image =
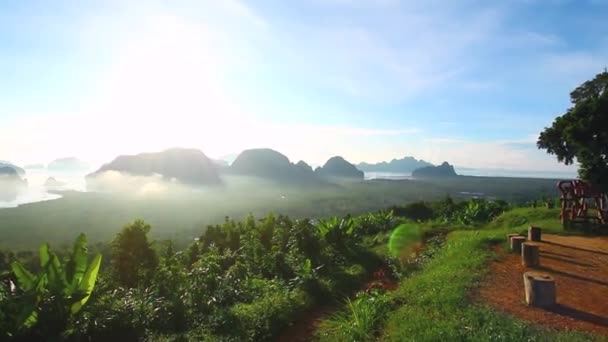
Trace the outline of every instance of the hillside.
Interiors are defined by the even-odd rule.
[[[116,171],[130,175],[143,176],[150,176],[158,173],[168,180],[174,178],[182,183],[193,184],[204,184],[209,185],[218,184],[221,182],[217,172],[217,167],[201,150],[176,148],[160,152],[150,153],[143,153],[135,155],[127,155],[119,156],[111,162],[102,166],[99,170],[87,176],[90,179],[95,177],[107,171]]]
[[[438,166],[429,166],[414,170],[412,173],[412,177],[425,178],[436,178],[453,177],[457,176],[453,166],[446,162],[444,162]]]
[[[401,159],[394,159],[389,162],[384,161],[379,163],[372,164],[364,162],[358,164],[357,167],[360,170],[366,172],[379,172],[402,173],[410,173],[417,169],[434,165],[423,160],[418,160],[410,156],[407,156]]]
[[[339,156],[336,156],[329,159],[323,166],[316,169],[314,172],[324,177],[350,178],[355,179],[364,179],[364,173],[356,168],[355,166],[347,161],[343,158]]]

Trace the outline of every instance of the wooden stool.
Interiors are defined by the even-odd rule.
[[[531,272],[525,272],[523,276],[525,291],[525,300],[528,305],[538,307],[545,308],[553,306],[556,302],[556,288],[554,279],[549,275],[544,273],[529,271]]]
[[[524,242],[521,247],[522,265],[526,267],[532,267],[540,265],[539,258],[539,246],[533,243]]]
[[[510,247],[511,251],[518,253],[521,253],[521,246],[526,240],[526,238],[522,236],[512,236],[510,239]]]
[[[528,239],[532,241],[539,242],[541,241],[541,234],[542,230],[540,227],[530,226],[528,230]]]

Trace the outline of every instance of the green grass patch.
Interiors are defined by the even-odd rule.
[[[515,231],[524,231],[531,225],[543,227],[543,231],[560,234],[568,233],[563,230],[563,229],[559,220],[559,209],[535,208],[515,208],[500,215],[487,226],[488,228],[503,229],[509,229]]]
[[[394,301],[400,304],[399,308],[388,315],[382,339],[386,341],[587,341],[600,339],[580,333],[552,331],[536,327],[470,302],[468,296],[469,292],[481,279],[485,272],[485,265],[493,255],[489,248],[489,244],[502,241],[509,229],[499,229],[472,231],[457,231],[450,234],[444,247],[424,267],[422,271],[402,281],[400,288],[394,294]],[[516,213],[502,218],[503,222],[492,224],[510,226],[514,222],[520,222],[519,226],[529,222],[515,221],[515,217],[523,213],[517,208]],[[534,213],[542,218],[545,213]]]

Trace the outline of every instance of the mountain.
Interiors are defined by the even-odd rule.
[[[344,178],[363,179],[364,175],[363,171],[358,170],[355,166],[347,161],[343,158],[339,156],[336,156],[331,158],[325,163],[323,167],[320,167],[315,170],[315,173],[325,177],[339,177]]]
[[[20,179],[19,175],[16,169],[10,166],[0,166],[0,177],[3,177],[3,179],[14,179],[16,178]]]
[[[299,168],[304,172],[313,172],[313,170],[311,166],[305,162],[304,161],[300,161],[295,165]]]
[[[85,171],[89,169],[89,165],[85,162],[77,158],[73,157],[63,158],[57,159],[49,163],[47,167],[49,171]]]
[[[18,171],[14,167],[8,166],[0,166],[0,188],[3,188],[7,186],[11,187],[16,186],[22,186],[27,185],[27,180],[21,178]]]
[[[27,185],[26,181],[21,179],[16,169],[10,166],[0,166],[0,202],[9,202],[14,201],[17,197],[19,193],[21,188]],[[8,165],[3,163],[2,165]]]
[[[438,166],[429,166],[417,169],[413,171],[412,176],[420,178],[433,178],[452,177],[457,176],[453,166],[446,162],[444,162]]]
[[[407,156],[401,159],[394,159],[389,162],[388,163],[384,161],[379,163],[371,164],[363,162],[357,165],[358,169],[365,172],[380,172],[403,173],[410,173],[417,169],[433,165],[423,160],[418,160],[409,156]]]
[[[0,161],[0,168],[2,168],[6,167],[11,168],[20,176],[26,175],[25,174],[25,170],[24,169],[13,164],[9,162],[5,161]],[[6,170],[5,170],[4,172],[10,172]]]
[[[211,185],[221,183],[216,166],[202,151],[195,149],[173,148],[161,152],[147,153],[143,153],[135,155],[123,155],[116,158],[111,162],[102,166],[99,170],[87,176],[87,178],[94,177],[106,171],[117,171],[133,175],[142,176],[150,176],[155,174],[159,174],[166,178],[170,179],[174,178],[183,183],[192,184],[206,184]]]
[[[251,176],[269,179],[284,183],[302,184],[316,182],[320,181],[309,165],[302,161],[295,164],[291,163],[286,156],[272,149],[262,148],[264,149],[254,149],[246,150],[239,154],[229,168],[229,172],[233,174]]]

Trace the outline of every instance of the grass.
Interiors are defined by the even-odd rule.
[[[480,305],[471,303],[469,296],[470,291],[482,278],[485,272],[485,265],[493,255],[488,248],[490,244],[502,241],[509,228],[504,227],[496,229],[473,231],[458,231],[451,233],[445,246],[419,273],[403,281],[400,287],[394,294],[394,300],[400,304],[399,308],[388,315],[381,339],[385,341],[561,341],[590,341],[603,339],[581,333],[548,330],[533,326]],[[510,221],[512,216],[519,216],[520,212],[501,218],[506,222]],[[534,213],[540,216],[542,220],[544,213]],[[491,225],[499,225],[507,224],[495,222]],[[536,222],[537,216],[529,222]]]
[[[362,341],[371,340],[377,335],[379,324],[390,307],[386,296],[381,294],[373,294],[363,293],[354,299],[347,299],[344,309],[334,314],[320,323],[318,334],[319,341]]]
[[[561,224],[558,220],[560,209],[534,208],[524,207],[526,208],[516,208],[502,214],[489,224],[488,224],[486,228],[502,229],[510,229],[516,231],[521,231],[526,230],[528,226],[533,225],[542,227],[544,231],[559,234],[563,234],[568,233],[563,230]]]
[[[398,291],[378,296],[374,301],[366,294],[354,300],[348,300],[341,310],[321,322],[317,336],[322,341],[451,341],[608,341],[603,337],[572,331],[556,331],[530,324],[471,301],[470,294],[486,273],[486,265],[495,256],[489,246],[503,241],[508,232],[524,232],[530,224],[543,227],[543,231],[560,234],[573,234],[563,230],[558,219],[560,210],[541,208],[517,208],[503,214],[481,229],[454,229],[448,236],[447,240],[418,271],[402,279]],[[419,241],[420,234],[403,234],[413,241]],[[384,243],[385,254],[388,250],[388,243]],[[374,249],[379,250],[379,246],[375,244]],[[426,231],[430,227],[422,227]],[[389,240],[387,235],[383,240]]]

